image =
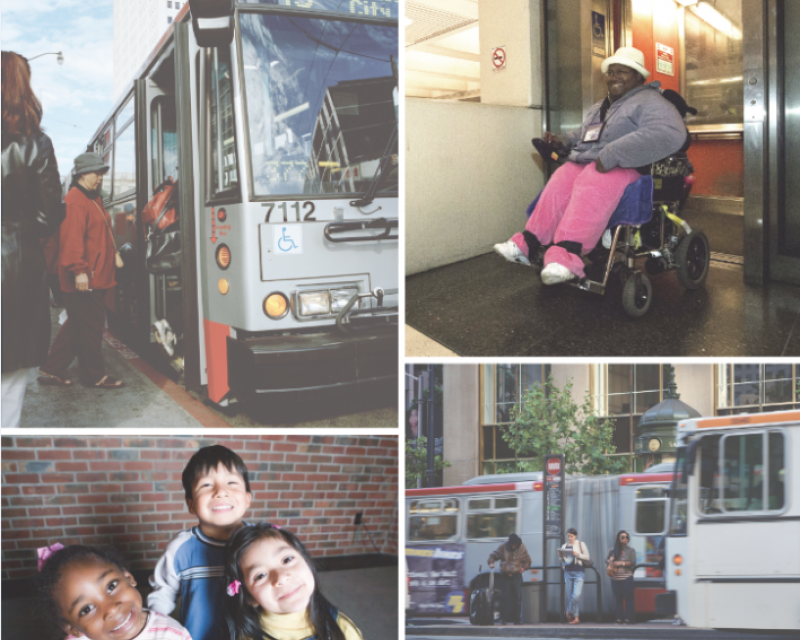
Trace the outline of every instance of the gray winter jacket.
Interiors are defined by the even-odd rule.
[[[569,160],[581,164],[587,164],[598,159],[607,170],[617,167],[635,168],[650,164],[678,151],[685,144],[688,133],[685,124],[676,108],[660,94],[660,82],[654,81],[632,90],[611,104],[605,116],[605,123],[599,140],[595,142],[582,142],[588,126],[601,122],[600,116],[601,108],[606,99],[593,105],[589,110],[583,122],[581,129],[569,132],[566,137],[566,145],[570,151]]]

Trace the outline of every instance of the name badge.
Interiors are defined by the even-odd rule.
[[[604,123],[598,123],[596,124],[592,124],[587,127],[583,138],[583,142],[594,142],[598,140],[600,136]]]

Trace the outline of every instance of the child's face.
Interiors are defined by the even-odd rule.
[[[265,610],[272,613],[289,613],[303,611],[307,608],[315,587],[314,577],[308,565],[300,553],[281,538],[269,538],[260,540],[252,544],[241,560],[241,566],[246,588],[251,598]]]
[[[64,572],[56,588],[56,600],[61,609],[62,616],[68,623],[66,631],[74,636],[85,636],[93,640],[130,640],[140,634],[147,622],[147,615],[142,608],[142,598],[135,587],[136,583],[130,573],[99,560],[71,565]]]
[[[251,502],[251,494],[246,491],[243,477],[235,471],[229,471],[223,464],[213,469],[209,469],[206,473],[195,480],[192,491],[192,499],[187,501],[189,512],[198,517],[201,530],[210,537],[222,540],[228,539],[235,529],[241,525],[243,517]]]

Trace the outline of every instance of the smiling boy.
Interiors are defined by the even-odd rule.
[[[177,597],[181,598],[180,621],[195,640],[224,640],[230,636],[225,620],[224,553],[226,542],[233,532],[243,524],[243,517],[251,502],[251,496],[247,468],[237,454],[219,444],[202,448],[192,457],[183,472],[182,481],[189,512],[198,518],[198,525],[180,533],[169,543],[150,580],[154,590],[148,597],[148,608],[167,615],[175,608]]]

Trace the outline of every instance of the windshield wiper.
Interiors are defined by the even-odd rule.
[[[390,164],[389,160],[391,157],[393,148],[396,143],[398,134],[398,124],[396,119],[394,126],[382,156],[381,157],[376,171],[369,185],[362,198],[350,202],[350,205],[359,208],[369,205],[373,202],[384,173],[386,168]],[[399,76],[395,57],[390,54],[390,59],[392,74],[395,84],[395,88],[398,88],[399,82]]]

